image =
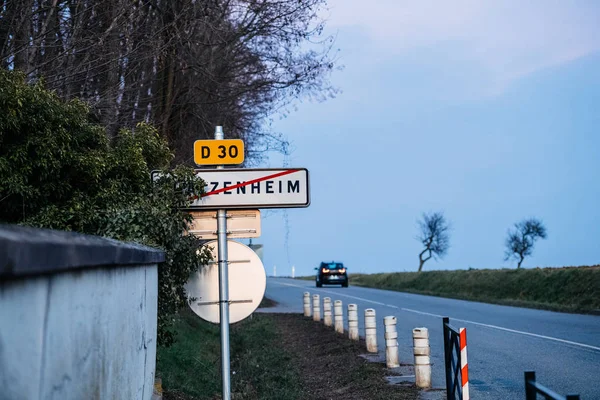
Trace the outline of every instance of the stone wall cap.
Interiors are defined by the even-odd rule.
[[[135,243],[118,241],[113,239],[73,232],[44,229],[8,224],[0,224],[0,279],[7,279],[30,275],[50,274],[64,271],[106,266],[105,267],[150,264],[165,262],[165,255],[164,251]]]

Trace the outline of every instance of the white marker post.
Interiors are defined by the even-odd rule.
[[[349,339],[359,341],[358,317],[358,308],[357,304],[348,304],[348,323]]]
[[[310,317],[311,315],[310,292],[304,292],[303,299],[303,304],[304,316],[306,317]]]
[[[376,313],[374,309],[369,308],[364,311],[365,334],[366,346],[368,353],[377,353],[378,351],[377,341],[376,326]]]
[[[331,298],[326,296],[323,300],[323,315],[324,325],[329,327],[332,326],[333,322],[332,317],[332,307]]]
[[[395,316],[385,316],[384,319],[385,332],[384,336],[386,344],[386,366],[389,368],[394,368],[399,367],[398,346],[397,337],[397,331],[396,326],[397,320]]]
[[[344,332],[343,317],[343,308],[342,310],[343,305],[341,300],[335,300],[334,305],[334,319],[335,331],[338,333],[343,334]]]
[[[320,303],[320,297],[318,294],[314,294],[313,297],[313,321],[318,322],[320,322],[321,318]]]
[[[431,388],[431,374],[430,351],[428,328],[413,328],[413,348],[415,372],[415,382],[417,387],[422,388]]]
[[[219,209],[217,213],[218,247],[219,285],[220,326],[222,377],[222,394],[223,400],[230,400],[231,396],[230,375],[230,357],[229,334],[229,304],[228,281],[228,258],[227,241],[227,213],[225,209]],[[215,140],[224,140],[224,135],[222,126],[217,126],[215,132]],[[219,165],[216,169],[224,169],[224,165]]]

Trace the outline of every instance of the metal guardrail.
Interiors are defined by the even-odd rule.
[[[536,381],[535,371],[527,371],[524,373],[525,377],[525,388],[526,400],[536,400],[538,394],[542,395],[546,400],[580,400],[580,395],[571,395],[563,396],[556,393],[550,389],[542,385]]]
[[[445,360],[446,385],[447,399],[450,400],[463,400],[461,365],[460,334],[459,331],[451,327],[449,321],[449,317],[443,317],[444,348]]]

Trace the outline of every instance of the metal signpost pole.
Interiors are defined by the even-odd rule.
[[[208,302],[199,302],[191,308],[202,318],[215,323],[219,320],[221,343],[222,400],[231,400],[230,341],[230,307],[228,265],[228,252],[227,237],[260,237],[260,208],[291,208],[308,207],[310,203],[308,170],[304,168],[260,169],[231,168],[225,169],[225,165],[242,165],[245,157],[244,142],[240,139],[224,139],[223,126],[216,126],[214,140],[198,140],[194,142],[194,162],[198,165],[215,165],[217,169],[202,169],[197,171],[204,181],[212,183],[209,190],[183,210],[212,213],[203,217],[211,219],[217,209],[217,238],[218,254],[213,254],[218,260],[219,313],[217,317],[213,307],[199,311],[197,307],[216,303],[216,295]],[[188,280],[189,284],[205,293],[212,294],[216,279],[210,274],[204,278],[197,274]],[[260,268],[254,278],[263,277],[263,285],[266,285],[266,272],[262,263],[262,244],[253,252],[244,246],[254,256],[258,257],[254,263],[246,260],[251,265],[259,264]],[[195,228],[191,232],[199,236],[206,235],[214,235],[214,228],[208,229],[205,225],[193,223]],[[227,210],[244,210],[244,218],[234,219],[234,213],[229,214],[232,231],[228,236]],[[246,291],[234,286],[240,277],[239,270],[234,269],[232,288],[236,289],[235,298]],[[252,313],[257,308],[252,308],[245,317],[238,312],[233,315],[234,322],[241,320]],[[256,301],[248,298],[232,301],[237,304],[251,304]],[[240,242],[233,242],[232,253],[239,253]],[[160,176],[160,171],[152,171],[152,180]],[[235,262],[243,262],[236,259],[236,254],[231,254]],[[254,297],[265,295],[263,290]],[[202,215],[193,218],[202,221]],[[220,192],[229,196],[219,196]]]
[[[229,305],[228,282],[228,270],[227,229],[227,219],[226,210],[219,209],[217,215],[218,245],[219,290],[220,322],[221,352],[222,378],[222,396],[223,400],[230,400],[231,396],[230,375],[230,357],[229,334]],[[215,132],[215,140],[224,140],[224,134],[221,126],[217,126]],[[216,169],[223,169],[225,166],[219,165]]]

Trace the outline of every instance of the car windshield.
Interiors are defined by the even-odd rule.
[[[326,263],[328,264],[324,264],[323,267],[331,270],[332,269],[342,269],[344,268],[343,264],[339,263]]]

